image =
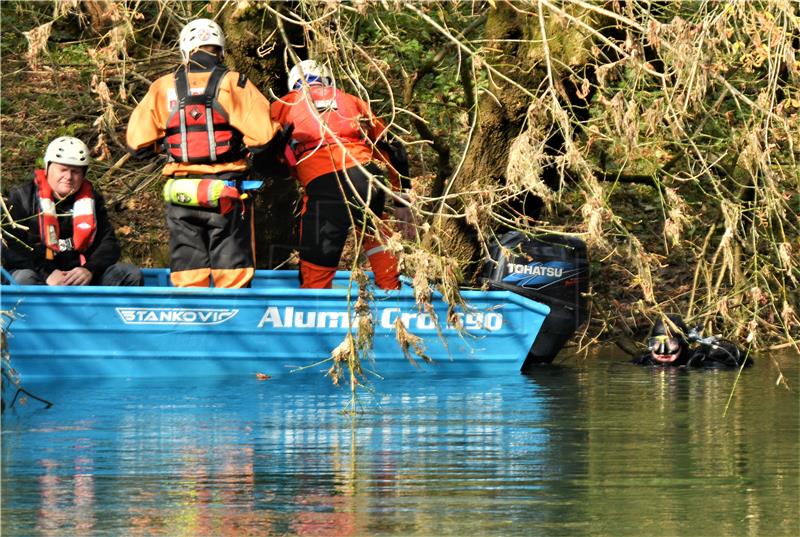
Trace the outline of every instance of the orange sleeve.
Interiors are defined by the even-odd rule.
[[[374,142],[379,142],[384,135],[386,130],[386,126],[380,119],[373,115],[369,103],[354,96],[352,97],[356,102],[358,108],[362,115],[368,122],[367,136]]]
[[[272,120],[278,123],[282,127],[287,127],[289,120],[289,113],[291,106],[296,100],[296,92],[292,92],[271,103],[271,116]]]
[[[383,121],[372,114],[370,105],[361,99],[357,99],[359,108],[364,117],[368,119],[369,125],[367,135],[373,143],[377,144],[378,142],[386,140],[387,128]],[[373,156],[387,165],[388,178],[393,190],[398,191],[402,190],[400,177],[398,172],[392,165],[388,154],[385,150],[379,149],[377,146],[373,148]]]
[[[166,118],[160,118],[160,111],[159,102],[166,99],[162,89],[165,85],[165,79],[174,75],[167,75],[153,82],[145,96],[138,104],[131,115],[126,129],[126,143],[130,149],[137,150],[151,146],[156,150],[160,149],[159,143],[165,135]]]

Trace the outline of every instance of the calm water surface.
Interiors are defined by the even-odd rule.
[[[755,367],[743,372],[730,399],[737,372],[656,370],[628,365],[619,354],[575,359],[522,376],[496,377],[435,376],[410,369],[406,378],[375,381],[372,392],[361,395],[362,412],[354,418],[342,413],[349,394],[315,373],[273,379],[92,381],[26,385],[34,392],[57,403],[44,411],[33,400],[2,418],[2,536],[65,535],[460,535],[620,536],[624,535],[795,536],[799,534],[800,358],[792,352],[759,358]],[[792,390],[776,385],[780,368]]]

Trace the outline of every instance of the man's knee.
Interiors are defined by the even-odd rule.
[[[143,277],[139,268],[133,265],[124,263],[116,263],[108,268],[102,275],[100,281],[100,285],[109,286],[143,286]]]
[[[44,278],[37,272],[31,269],[19,269],[11,272],[11,276],[18,285],[43,285],[46,283]]]

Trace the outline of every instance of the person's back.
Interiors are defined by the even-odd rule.
[[[189,97],[202,97],[213,75],[216,83],[211,120],[215,127],[212,136],[213,151],[209,143],[205,105],[197,103],[187,105],[184,112],[185,120],[186,140],[181,140],[181,127],[177,84],[181,83],[174,73],[166,74],[155,81],[132,114],[127,127],[127,142],[130,152],[141,158],[166,150],[168,161],[161,172],[165,176],[194,176],[231,174],[248,170],[247,149],[266,145],[274,134],[273,123],[264,120],[264,114],[269,115],[269,103],[253,84],[240,74],[225,68],[221,54],[200,49],[191,54],[185,66],[179,68],[178,73],[182,73],[187,84]]]
[[[743,365],[746,367],[753,365],[753,359],[747,352],[738,347],[735,343],[714,336],[710,336],[705,338],[701,338],[697,345],[692,349],[685,367],[722,369],[729,368],[737,368]]]
[[[337,88],[316,83],[304,88],[295,89],[272,103],[272,114],[274,119],[283,125],[293,125],[292,138],[288,149],[290,165],[294,166],[296,175],[302,186],[306,186],[317,177],[338,170],[343,170],[380,158],[375,147],[375,141],[380,139],[385,130],[383,124],[372,115],[366,102]]]
[[[178,286],[208,287],[212,280],[215,287],[239,288],[249,286],[255,269],[251,222],[252,199],[246,191],[251,186],[248,158],[264,152],[276,133],[276,125],[269,120],[270,102],[244,75],[230,71],[224,66],[225,38],[220,26],[210,19],[196,19],[182,28],[179,40],[183,63],[177,70],[156,80],[132,113],[127,130],[127,143],[130,152],[139,159],[164,150],[169,158],[161,173],[168,178],[164,186],[168,229],[170,233],[170,263],[172,284]]]

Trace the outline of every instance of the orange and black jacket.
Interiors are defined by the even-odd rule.
[[[95,188],[94,194],[96,231],[93,241],[83,253],[73,250],[56,253],[52,260],[46,259],[46,248],[42,240],[39,228],[39,206],[38,192],[34,180],[12,189],[7,199],[10,214],[14,222],[29,227],[27,231],[20,228],[9,228],[10,233],[14,236],[6,239],[6,244],[2,249],[2,264],[7,270],[32,269],[46,277],[55,270],[69,270],[82,265],[94,274],[101,274],[110,266],[118,261],[120,256],[120,247],[108,217],[103,198]],[[76,196],[72,195],[57,202],[57,211],[59,215],[59,227],[60,239],[70,239],[73,230],[71,211]],[[81,253],[85,259],[85,264],[81,265]]]
[[[270,102],[244,75],[229,70],[220,81],[215,100],[227,116],[227,122],[236,132],[245,148],[253,154],[265,149],[280,127],[270,120]],[[135,157],[142,158],[164,150],[164,144],[168,131],[168,123],[177,106],[176,73],[171,73],[156,80],[132,113],[127,127],[127,143],[129,152]],[[206,175],[245,171],[249,167],[246,156],[243,152],[234,159],[226,159],[216,162],[187,162],[169,161],[162,170],[164,176]],[[191,94],[202,93],[218,60],[200,65],[190,62],[187,78]]]
[[[402,149],[402,145],[395,145],[390,148],[387,142],[388,132],[383,122],[372,114],[369,104],[354,96],[333,88],[312,84],[307,95],[300,89],[291,92],[272,103],[271,108],[272,119],[285,128],[292,127],[294,133],[286,152],[292,152],[292,159],[296,161],[294,172],[301,185],[306,186],[314,179],[337,170],[342,170],[375,160],[379,160],[392,165],[389,176],[395,190],[408,187],[407,177],[398,177],[397,168],[403,168],[403,164],[396,164],[389,149]],[[320,116],[326,121],[333,132],[329,133],[318,125]],[[404,170],[407,175],[407,161]]]

